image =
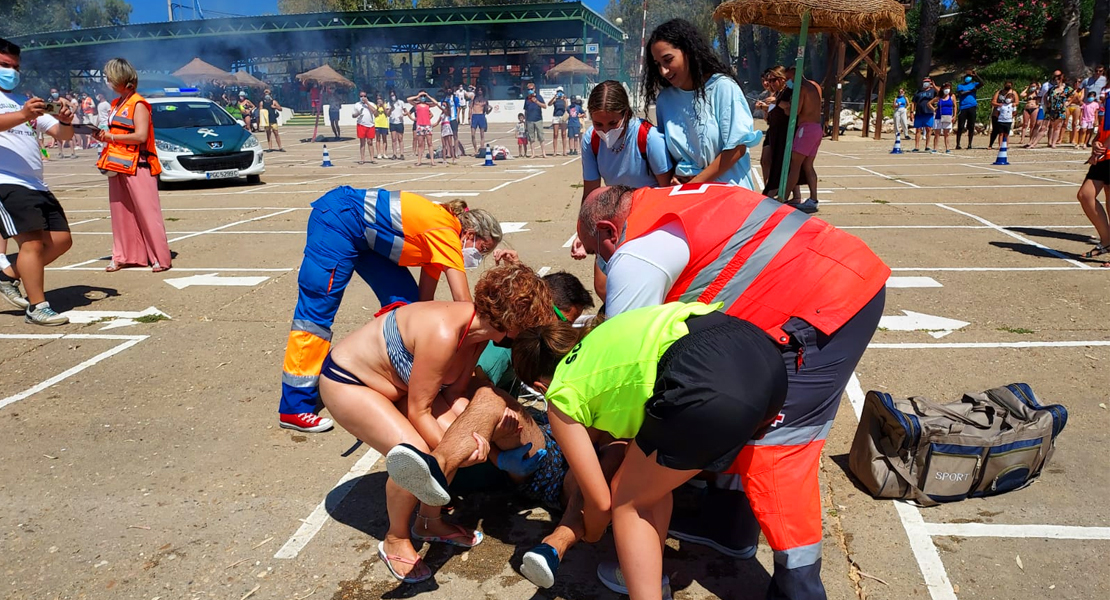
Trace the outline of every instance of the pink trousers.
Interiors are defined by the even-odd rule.
[[[110,211],[113,237],[112,261],[118,265],[151,265],[158,264],[163,267],[171,267],[171,256],[161,210],[156,177],[151,175],[149,169],[140,168],[134,176],[120,175],[108,178]]]

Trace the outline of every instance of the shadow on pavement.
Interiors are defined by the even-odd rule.
[[[1095,243],[1095,240],[1089,235],[1077,233],[1064,232],[1041,228],[1021,227],[1005,227],[1006,230],[1025,235],[1030,236],[1064,240],[1082,243]]]

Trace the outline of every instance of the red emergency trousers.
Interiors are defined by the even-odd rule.
[[[775,572],[769,598],[824,598],[820,574],[822,527],[818,470],[821,451],[844,389],[840,384],[821,386],[817,394],[797,393],[812,388],[812,374],[805,374],[803,350],[813,342],[797,338],[830,337],[862,311],[877,323],[882,300],[879,296],[891,271],[861,240],[792,208],[743,188],[714,184],[689,184],[673,188],[644,188],[633,194],[631,209],[619,245],[676,221],[681,225],[690,248],[690,260],[664,301],[723,302],[726,313],[754,323],[782,345],[785,357],[791,358],[787,377],[795,387],[769,434],[747,445],[727,472],[739,475],[755,518],[775,553]],[[853,369],[867,344],[857,339],[848,370]],[[874,327],[864,334],[869,340]]]

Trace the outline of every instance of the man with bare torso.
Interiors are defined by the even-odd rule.
[[[808,199],[794,206],[805,213],[813,213],[818,211],[817,186],[817,177],[814,167],[814,163],[823,134],[822,115],[822,100],[820,87],[817,83],[803,77],[800,92],[795,91],[795,101],[799,102],[796,129],[790,161],[789,179],[786,189],[791,190],[797,186],[801,175],[804,171],[808,184],[810,195]],[[786,70],[787,86],[792,88],[796,69],[790,68]]]

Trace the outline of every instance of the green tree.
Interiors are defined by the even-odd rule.
[[[43,2],[39,0],[11,0],[0,4],[0,35],[12,37],[41,32],[128,24],[132,6],[124,0],[56,0],[49,2]]]

